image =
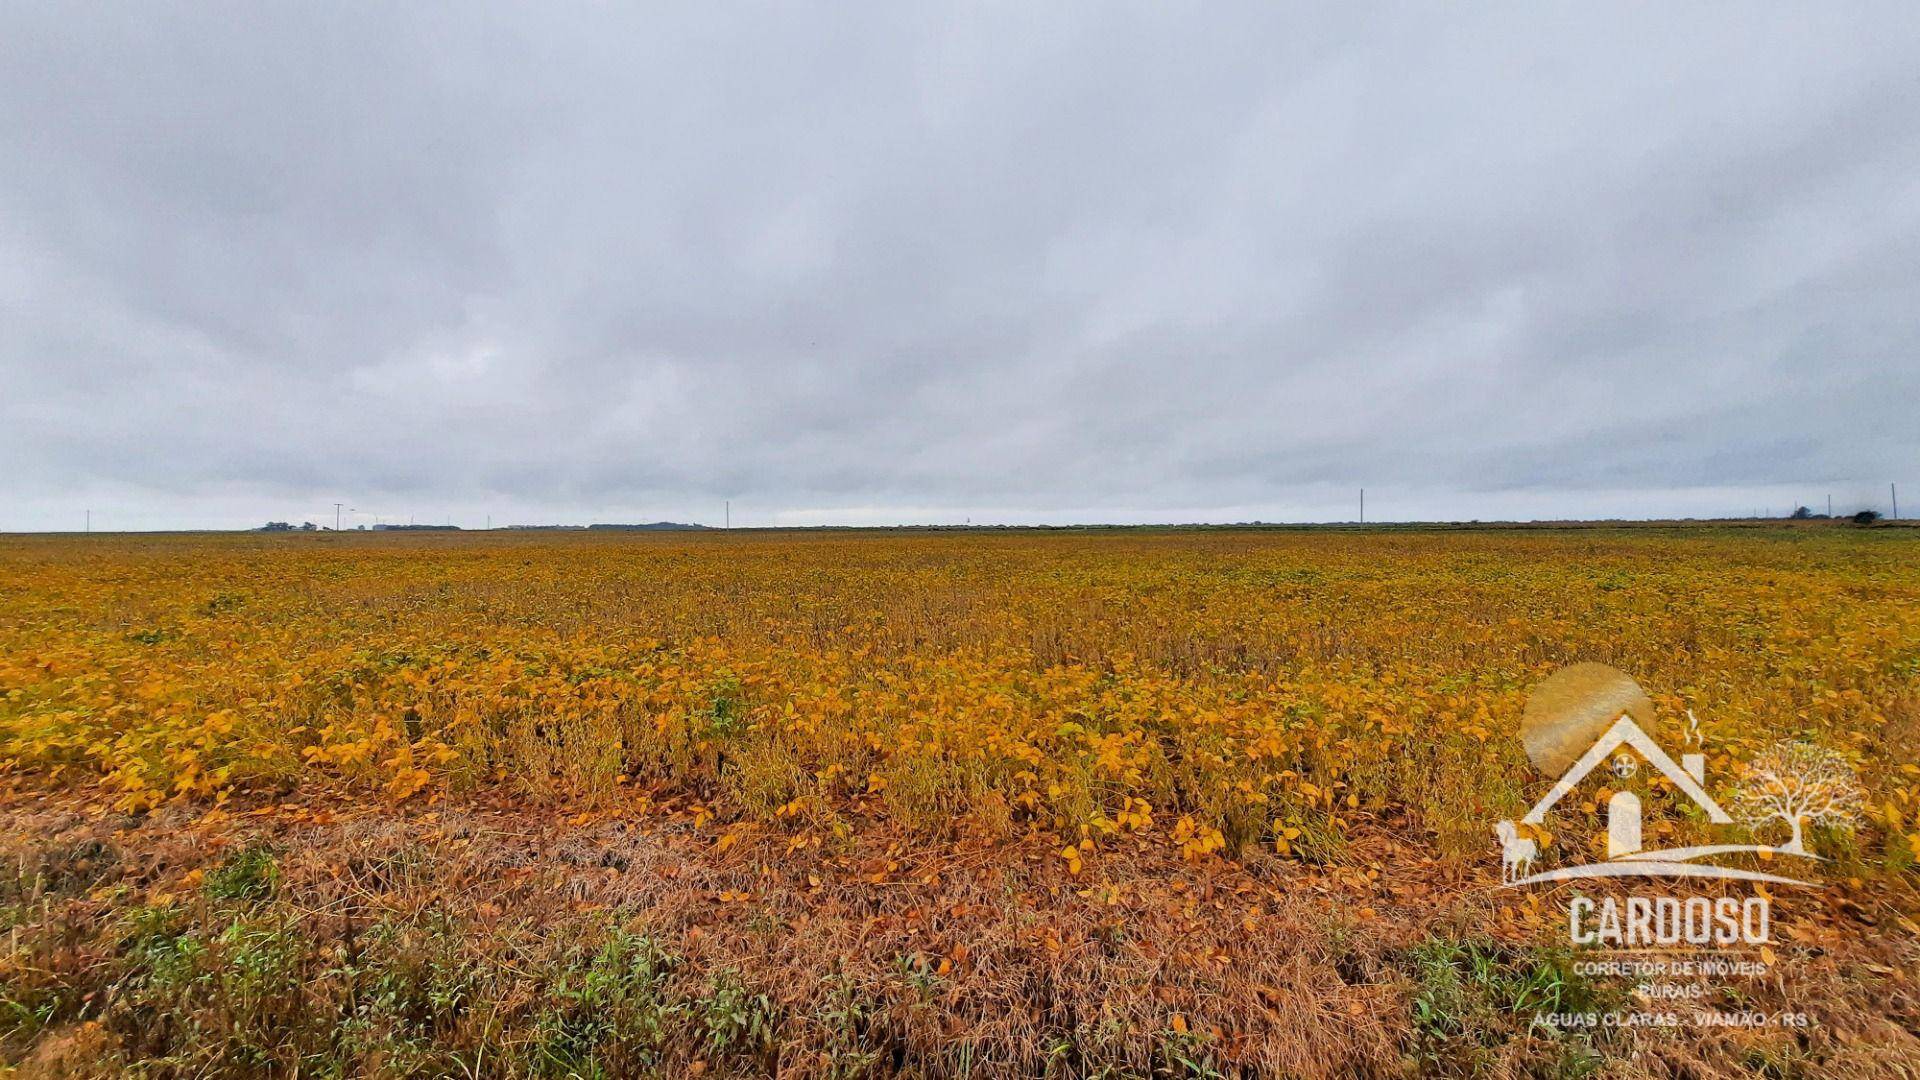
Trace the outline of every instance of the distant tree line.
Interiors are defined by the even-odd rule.
[[[1802,505],[1796,508],[1790,516],[1791,520],[1830,520],[1829,515],[1822,513],[1817,513],[1807,506]],[[1877,511],[1869,509],[1859,511],[1852,515],[1849,520],[1855,525],[1870,525],[1879,521],[1882,515]]]

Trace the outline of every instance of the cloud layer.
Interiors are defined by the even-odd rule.
[[[1920,19],[1901,7],[1400,8],[1355,18],[1253,7],[671,8],[620,15],[583,6],[9,6],[0,26],[0,528],[159,527],[248,524],[272,516],[330,521],[334,500],[394,520],[719,520],[726,499],[740,522],[1351,519],[1362,485],[1378,518],[1728,514],[1805,502],[1878,506],[1920,458]]]

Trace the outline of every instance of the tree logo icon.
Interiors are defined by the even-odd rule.
[[[1806,856],[1804,830],[1807,823],[1822,821],[1850,821],[1860,810],[1864,798],[1852,769],[1839,754],[1808,742],[1784,742],[1775,744],[1749,763],[1747,779],[1734,801],[1734,815],[1757,831],[1777,819],[1790,828],[1789,843],[1771,850],[1780,853]]]

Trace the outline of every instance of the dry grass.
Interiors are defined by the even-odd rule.
[[[1911,1075],[1916,1061],[1912,857],[1920,839],[1920,560],[1908,533],[1835,529],[1510,532],[114,538],[0,541],[0,758],[7,770],[7,1055],[33,1074],[565,1075],[572,1073],[991,1076],[1288,1075]],[[1531,683],[1575,658],[1631,670],[1671,717],[1693,708],[1707,725],[1719,776],[1749,747],[1789,733],[1838,748],[1859,767],[1874,813],[1854,835],[1829,837],[1834,888],[1779,901],[1809,936],[1786,944],[1795,978],[1749,992],[1827,1015],[1816,1031],[1554,1036],[1525,1026],[1539,995],[1605,995],[1563,971],[1562,928],[1514,894],[1495,891],[1489,825],[1538,792],[1511,732]]]

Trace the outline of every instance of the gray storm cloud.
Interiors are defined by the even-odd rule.
[[[1361,485],[1379,517],[1719,515],[1820,500],[1873,506],[1920,461],[1920,18],[1901,6],[1406,7],[1357,16],[1221,6],[559,8],[402,5],[69,6],[9,5],[0,20],[0,528],[153,527],[248,524],[270,516],[328,521],[334,500],[390,517],[577,521],[669,516],[766,522],[1346,519]]]

